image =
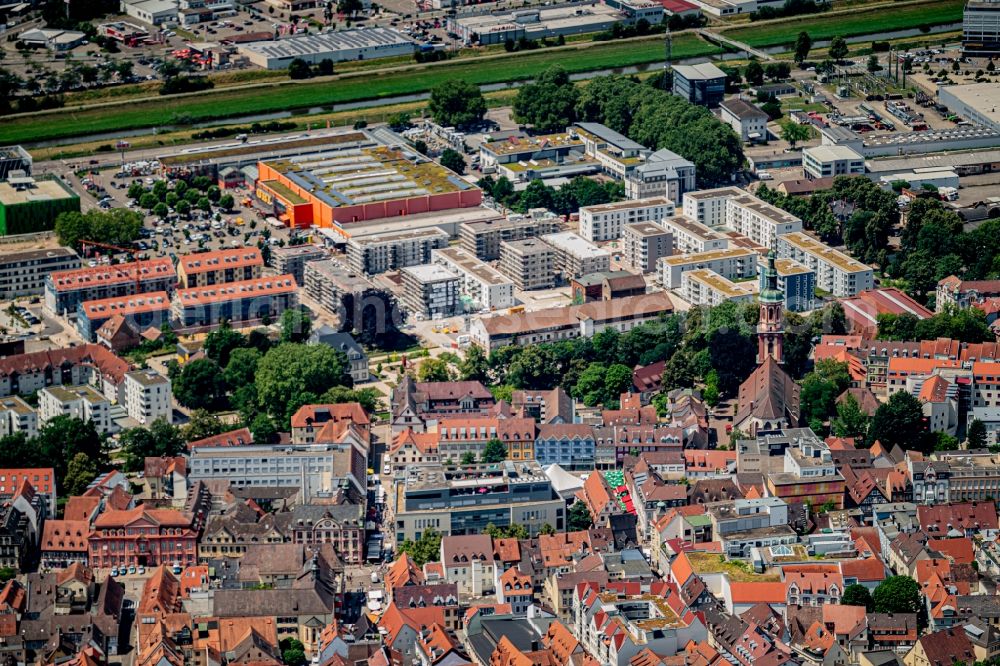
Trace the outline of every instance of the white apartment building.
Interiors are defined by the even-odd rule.
[[[430,263],[432,250],[448,246],[449,234],[435,227],[351,238],[347,243],[346,252],[348,266],[355,272],[370,275],[378,274],[411,266]]]
[[[2,437],[20,432],[25,433],[26,437],[31,438],[38,434],[38,418],[34,409],[25,401],[17,396],[0,397],[0,437]]]
[[[460,311],[459,295],[461,278],[445,266],[437,264],[404,267],[401,272],[403,291],[403,302],[410,313],[418,313],[431,318],[448,317]]]
[[[689,192],[685,193],[683,199],[683,212],[684,216],[707,226],[715,228],[723,225],[726,220],[726,204],[727,200],[746,194],[744,190],[734,187],[719,188]]]
[[[93,422],[98,432],[104,434],[112,432],[115,428],[110,417],[111,403],[105,396],[90,386],[53,386],[44,388],[38,392],[39,403],[38,416],[42,425],[60,415]]]
[[[465,250],[457,247],[435,249],[432,253],[433,262],[446,267],[461,277],[460,294],[473,302],[476,308],[484,310],[499,310],[511,307],[515,304],[513,282],[501,273]]]
[[[161,418],[168,423],[172,423],[172,391],[170,379],[148,369],[141,369],[125,373],[123,383],[124,399],[123,404],[126,411],[131,418],[144,425],[148,425]]]
[[[609,271],[611,255],[609,251],[600,248],[573,232],[560,232],[562,233],[548,234],[539,238],[554,249],[553,268],[556,272],[561,272],[566,280],[590,274]]]
[[[657,261],[663,257],[670,256],[673,252],[673,243],[672,234],[659,224],[650,221],[624,225],[622,238],[625,260],[631,267],[643,273],[650,273],[656,270]]]
[[[830,247],[801,232],[794,232],[778,237],[777,253],[780,258],[793,259],[815,272],[816,287],[838,297],[851,297],[862,291],[874,288],[874,276],[872,268],[857,261],[846,254]]]
[[[743,283],[736,283],[709,269],[697,269],[684,272],[681,277],[681,296],[692,305],[717,306],[727,301],[748,302],[753,300],[756,293],[751,282]]]
[[[671,233],[673,241],[673,254],[680,254],[701,253],[726,249],[730,246],[727,236],[706,225],[686,216],[678,216],[662,220],[661,225]]]
[[[726,226],[746,236],[758,244],[770,248],[774,247],[778,236],[793,232],[802,231],[802,221],[794,215],[775,207],[752,195],[744,193],[739,196],[728,199],[726,203]]]
[[[693,163],[666,149],[661,149],[647,156],[644,161],[634,168],[625,178],[626,196],[630,199],[643,199],[653,197],[665,197],[676,203],[680,202],[683,195],[696,188],[696,170]]]
[[[674,255],[659,260],[659,273],[661,285],[669,289],[676,289],[682,287],[682,277],[685,272],[701,269],[708,269],[730,280],[744,279],[755,275],[758,255],[754,251],[743,248],[729,248],[701,253]]]
[[[861,175],[865,173],[865,166],[864,157],[847,145],[821,145],[802,149],[803,168],[806,178],[814,179],[844,175]]]
[[[500,242],[499,269],[512,280],[519,290],[548,289],[555,286],[556,278],[554,270],[555,252],[554,248],[538,238],[526,238],[521,240],[505,241]]]
[[[629,200],[608,204],[581,207],[579,211],[579,225],[580,235],[585,239],[592,242],[601,242],[621,238],[626,225],[644,222],[657,222],[665,218],[673,216],[675,212],[674,202],[664,197],[652,197],[652,198]]]

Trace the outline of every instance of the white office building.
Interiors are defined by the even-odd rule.
[[[683,274],[691,270],[708,269],[730,280],[737,280],[753,277],[756,272],[758,254],[752,250],[743,248],[729,248],[701,253],[674,255],[659,260],[660,283],[667,289],[677,289],[681,287]]]
[[[168,423],[172,423],[172,394],[171,383],[169,379],[149,369],[141,369],[125,373],[123,383],[124,399],[123,404],[128,415],[133,419],[143,425],[148,425],[161,418]]]
[[[629,200],[607,204],[581,207],[579,211],[580,223],[580,235],[585,239],[592,242],[600,242],[618,239],[622,237],[625,225],[643,222],[656,222],[674,215],[675,207],[674,202],[665,197],[652,197],[652,198]]]
[[[848,146],[842,145],[822,145],[802,149],[803,170],[807,179],[814,179],[844,175],[863,175],[865,171],[864,157]]]
[[[515,304],[513,281],[492,267],[458,246],[433,250],[432,255],[433,262],[444,266],[461,277],[460,294],[463,300],[467,299],[473,310],[499,310],[511,307]]]
[[[45,424],[60,415],[93,422],[98,432],[104,434],[112,432],[115,428],[110,417],[111,402],[102,394],[90,386],[82,385],[80,386],[52,386],[44,388],[38,392],[39,405],[38,414],[40,424]]]
[[[862,291],[874,288],[874,276],[872,268],[857,261],[846,254],[830,247],[801,232],[794,232],[778,237],[777,251],[778,257],[792,259],[814,271],[816,287],[830,293],[836,297],[851,297]]]
[[[664,228],[671,233],[673,241],[673,254],[686,254],[701,253],[725,249],[729,247],[728,237],[716,230],[685,216],[678,216],[663,220],[661,224]]]

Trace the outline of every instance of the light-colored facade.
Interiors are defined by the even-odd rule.
[[[434,263],[442,265],[461,276],[460,295],[468,300],[473,308],[487,310],[499,310],[514,306],[514,284],[510,279],[472,254],[458,247],[450,247],[435,250],[431,253]]]
[[[112,432],[115,428],[110,416],[111,403],[105,396],[90,386],[57,386],[47,387],[38,392],[39,406],[38,412],[39,422],[43,425],[58,416],[64,416],[93,422],[98,432],[104,434]]]
[[[542,236],[541,240],[553,248],[553,270],[560,273],[566,281],[580,276],[609,271],[611,255],[609,251],[600,248],[573,232],[563,232]]]
[[[80,268],[81,264],[79,256],[70,248],[53,248],[44,250],[33,250],[21,252],[4,252],[0,260],[0,300],[7,300],[24,296],[38,295],[43,294],[46,276],[53,272]]]
[[[626,263],[634,269],[644,273],[655,272],[657,261],[663,257],[670,256],[673,251],[673,238],[671,233],[662,226],[653,222],[642,222],[625,225],[622,238]]]
[[[851,297],[862,291],[874,288],[874,274],[872,268],[857,261],[844,253],[829,247],[802,232],[794,232],[778,237],[777,253],[780,258],[793,259],[816,273],[816,287],[828,292],[837,297]]]
[[[661,225],[672,234],[673,243],[672,254],[680,254],[701,253],[727,249],[729,245],[728,238],[716,230],[685,216],[678,216],[662,220]]]
[[[963,47],[967,53],[1000,55],[1000,3],[996,0],[971,0],[965,4],[963,19]]]
[[[35,437],[38,430],[38,417],[36,412],[29,404],[19,397],[15,396],[0,398],[0,437],[22,432],[29,438]]]
[[[765,247],[773,248],[778,237],[788,233],[802,231],[802,220],[749,194],[741,194],[740,196],[731,198],[726,202],[726,226],[746,236],[756,243]]]
[[[217,250],[213,252],[190,254],[179,257],[177,268],[178,284],[179,288],[188,288],[214,285],[253,279],[261,277],[264,264],[261,252],[255,247]]]
[[[272,247],[270,262],[278,274],[291,274],[299,285],[303,285],[305,264],[309,262],[322,260],[328,258],[328,254],[317,246],[309,244],[289,247]]]
[[[696,170],[694,164],[669,150],[661,149],[647,156],[645,162],[641,163],[627,175],[625,180],[626,196],[630,199],[645,199],[653,197],[665,197],[679,205],[686,192],[694,190],[696,186]]]
[[[430,263],[432,250],[447,247],[449,238],[447,233],[437,228],[427,228],[416,230],[357,237],[353,237],[348,241],[346,250],[348,267],[361,274],[373,275],[412,266]]]
[[[123,387],[124,397],[123,403],[126,411],[131,418],[143,425],[148,425],[158,419],[163,419],[168,423],[172,423],[172,396],[171,383],[169,379],[151,370],[143,369],[129,372],[124,375]]]
[[[744,143],[755,141],[766,140],[768,135],[767,125],[768,117],[758,106],[741,99],[723,101],[720,105],[720,117],[722,121],[731,126]]]
[[[692,270],[708,269],[730,280],[746,279],[755,275],[758,255],[754,251],[742,248],[730,248],[701,253],[675,255],[663,258],[659,262],[659,270],[660,282],[665,288],[674,289],[682,287],[682,274]]]
[[[449,317],[459,312],[459,296],[461,279],[459,275],[440,263],[405,267],[401,272],[404,305],[411,313],[418,313],[431,318]]]
[[[517,288],[522,290],[547,289],[555,287],[555,258],[556,252],[552,246],[539,239],[527,239],[501,242],[499,270],[509,277]]]
[[[803,149],[803,170],[806,177],[812,179],[845,175],[863,175],[865,171],[864,157],[848,146],[838,145],[822,145]]]
[[[646,199],[636,199],[607,204],[581,207],[579,211],[579,230],[582,237],[591,242],[600,242],[617,239],[623,236],[625,226],[643,222],[656,222],[674,215],[675,207],[673,201],[664,197],[654,197]]]
[[[734,187],[719,188],[689,192],[684,195],[683,202],[683,215],[709,227],[715,228],[724,225],[726,218],[726,205],[728,200],[746,194],[744,190]]]
[[[717,306],[727,301],[748,302],[753,300],[755,293],[748,283],[738,284],[708,269],[699,269],[683,272],[681,279],[681,296],[692,305]]]
[[[546,209],[531,209],[527,215],[513,214],[503,219],[471,222],[462,224],[459,232],[461,248],[482,260],[489,261],[500,259],[501,242],[521,240],[528,238],[533,238],[558,231],[560,218]]]

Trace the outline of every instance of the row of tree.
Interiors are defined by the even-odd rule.
[[[581,176],[574,177],[571,181],[556,188],[548,185],[540,180],[533,180],[522,192],[516,192],[512,183],[504,176],[495,179],[491,176],[484,176],[476,184],[496,202],[514,210],[524,213],[535,208],[545,208],[559,215],[568,215],[578,212],[580,207],[605,204],[622,200],[625,196],[623,183],[611,181],[601,182]]]

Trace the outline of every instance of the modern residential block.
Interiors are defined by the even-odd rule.
[[[521,240],[501,242],[499,269],[506,275],[513,280],[515,287],[522,290],[554,288],[556,282],[555,263],[556,249],[539,239],[532,238]]]
[[[729,240],[725,235],[712,228],[685,216],[677,216],[665,219],[660,223],[671,234],[673,245],[671,254],[702,253],[729,248]]]
[[[123,405],[129,417],[143,425],[149,425],[158,419],[163,419],[168,423],[172,423],[172,392],[170,379],[148,369],[141,369],[126,373],[123,381],[124,395]]]
[[[738,284],[709,269],[697,269],[684,272],[681,277],[681,294],[683,298],[693,305],[717,306],[727,301],[748,302],[754,300],[755,292],[748,283]]]
[[[24,296],[38,295],[43,294],[46,276],[52,272],[77,269],[81,266],[80,258],[73,249],[60,247],[46,250],[30,250],[18,252],[5,252],[0,255],[0,300],[6,300]]]
[[[553,248],[554,252],[553,261],[553,270],[562,274],[562,278],[566,281],[579,276],[609,271],[610,265],[611,253],[607,250],[600,248],[573,232],[563,232],[542,236],[541,240]]]
[[[214,325],[224,319],[234,322],[256,321],[268,317],[273,320],[280,316],[285,310],[296,306],[298,302],[298,287],[291,275],[280,275],[218,285],[185,289],[179,289],[175,295],[172,308],[175,319],[184,327]]]
[[[650,197],[652,198],[629,200],[607,204],[581,207],[579,211],[579,229],[581,237],[592,242],[601,242],[621,238],[626,225],[644,222],[657,222],[674,214],[675,208],[673,201],[665,197]]]
[[[673,238],[671,233],[662,226],[653,222],[641,222],[624,225],[622,241],[624,249],[625,262],[634,269],[644,273],[655,272],[658,259],[673,254]]]
[[[474,309],[499,310],[514,306],[514,284],[509,278],[463,249],[456,247],[436,249],[431,253],[434,263],[441,264],[461,276],[460,295]]]
[[[829,247],[802,232],[796,232],[779,236],[777,246],[778,257],[796,260],[816,273],[816,287],[839,297],[848,297],[874,287],[874,276],[872,268],[857,261],[844,253]]]
[[[660,283],[666,288],[673,289],[683,286],[681,280],[683,273],[693,270],[708,269],[730,280],[741,279],[755,276],[758,254],[752,250],[741,248],[730,248],[700,253],[673,255],[659,260]]]
[[[264,264],[260,250],[256,247],[223,249],[211,252],[183,255],[179,257],[177,268],[178,288],[192,288],[255,279],[261,277]]]
[[[447,247],[449,238],[447,233],[437,228],[427,228],[408,231],[353,237],[347,242],[347,264],[353,270],[362,274],[373,275],[412,266],[430,263],[432,250]]]
[[[558,231],[560,220],[558,216],[543,208],[529,210],[528,215],[512,214],[503,219],[462,223],[459,234],[462,249],[485,261],[499,260],[501,242],[533,238]]]
[[[43,425],[58,416],[65,416],[93,422],[99,433],[111,433],[115,428],[110,416],[111,402],[102,394],[91,386],[80,385],[78,386],[53,386],[42,389],[38,394],[39,405],[38,412],[39,422]]]
[[[401,271],[404,305],[410,312],[432,318],[450,317],[458,312],[460,303],[459,296],[461,279],[458,274],[440,264],[431,264],[405,267]]]

